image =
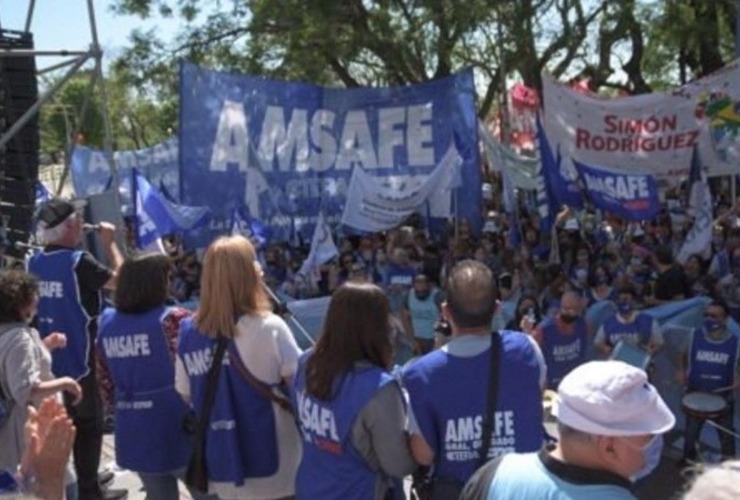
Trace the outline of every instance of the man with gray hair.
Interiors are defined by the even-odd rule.
[[[464,260],[457,264],[449,274],[446,285],[446,301],[442,305],[442,315],[451,327],[452,338],[445,346],[418,359],[405,370],[403,380],[410,397],[409,424],[411,435],[410,446],[415,459],[422,465],[434,465],[434,475],[431,482],[434,498],[454,498],[477,467],[488,459],[510,452],[535,451],[541,447],[543,440],[543,411],[541,395],[546,371],[542,354],[532,338],[520,332],[506,331],[492,332],[490,327],[495,305],[495,284],[491,270],[483,262]]]
[[[480,500],[491,498],[510,500],[542,498],[594,499],[634,499],[631,484],[654,471],[660,461],[663,443],[662,435],[673,428],[676,419],[656,390],[648,381],[644,371],[620,361],[595,361],[581,365],[569,373],[560,384],[552,413],[558,420],[559,439],[558,444],[545,447],[537,453],[513,454],[489,462],[475,473],[466,486],[460,498],[464,500]]]
[[[97,332],[97,318],[102,302],[101,292],[103,288],[114,289],[116,282],[116,273],[123,260],[114,238],[116,227],[104,221],[97,226],[97,233],[106,251],[110,267],[103,265],[88,252],[79,249],[83,234],[83,222],[75,204],[55,197],[42,205],[37,214],[39,233],[44,248],[29,259],[28,270],[39,278],[38,331],[44,337],[54,332],[66,334],[66,348],[55,350],[52,356],[52,368],[55,376],[68,376],[78,381],[83,390],[83,399],[74,407],[68,399],[65,403],[77,429],[74,446],[74,461],[77,474],[80,500],[97,500],[103,498],[120,498],[125,495],[112,490],[102,492],[98,480],[98,469],[100,461],[103,431],[103,412],[98,388],[94,345]]]

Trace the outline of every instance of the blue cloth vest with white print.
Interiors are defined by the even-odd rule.
[[[306,364],[311,355],[310,351],[301,356],[294,385],[293,398],[296,416],[303,441],[303,453],[296,480],[296,498],[309,500],[318,499],[343,499],[372,500],[378,472],[371,470],[366,462],[353,446],[351,440],[351,431],[358,414],[382,387],[389,383],[394,383],[393,377],[378,367],[359,368],[343,376],[334,383],[336,397],[329,401],[317,400],[306,391]]]
[[[408,366],[404,371],[403,382],[409,393],[411,407],[423,437],[434,452],[435,475],[452,477],[466,483],[479,463],[483,423],[486,413],[489,373],[491,362],[491,352],[489,348],[472,357],[454,356],[442,349],[431,352]],[[499,377],[498,399],[493,420],[493,429],[491,445],[488,450],[488,459],[511,452],[529,452],[539,450],[543,441],[542,423],[543,415],[540,384],[541,368],[532,341],[525,334],[505,330],[501,332],[502,342]]]
[[[729,386],[733,384],[738,351],[738,337],[730,333],[725,340],[718,342],[709,340],[703,329],[694,330],[690,352],[687,391],[711,391]]]
[[[68,376],[78,380],[90,372],[88,361],[92,345],[89,336],[89,324],[91,320],[80,301],[80,292],[75,269],[83,253],[77,250],[60,249],[47,252],[43,251],[30,258],[28,266],[28,271],[39,278],[39,299],[37,319],[39,334],[43,338],[54,332],[66,333],[67,344],[64,349],[55,350],[52,355],[52,371],[57,377]]]
[[[154,474],[170,472],[186,466],[191,450],[189,438],[180,423],[189,409],[174,388],[174,361],[163,330],[162,322],[171,310],[165,307],[159,307],[142,314],[127,314],[108,308],[100,315],[100,326],[97,343],[109,369],[115,388],[115,416],[116,462],[123,467],[134,471]]]
[[[236,345],[226,349],[218,380],[216,394],[206,437],[206,460],[209,480],[219,482],[230,482],[242,487],[245,479],[271,476],[277,472],[279,461],[273,403],[260,395],[229,362],[229,350],[236,350]],[[189,378],[191,399],[196,414],[201,415],[208,371],[217,345],[215,340],[198,331],[192,318],[187,318],[181,324],[178,351]]]
[[[632,345],[645,345],[649,342],[652,332],[653,318],[645,313],[638,313],[632,322],[628,323],[621,322],[616,315],[612,316],[605,321],[603,326],[606,341],[608,345],[615,346],[622,340]]]
[[[434,339],[434,326],[439,316],[439,312],[436,302],[437,289],[432,289],[428,297],[423,300],[418,299],[413,289],[408,292],[408,306],[415,337],[425,339]]]
[[[571,370],[585,362],[586,358],[587,327],[585,321],[581,318],[571,325],[574,333],[564,334],[558,330],[555,320],[551,318],[546,320],[542,327],[543,337],[543,353],[547,367],[548,387],[555,390],[564,376],[568,374]]]

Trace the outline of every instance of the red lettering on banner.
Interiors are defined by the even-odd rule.
[[[605,124],[604,131],[607,134],[620,134],[624,135],[631,134],[639,134],[644,133],[653,134],[660,132],[675,131],[677,128],[677,115],[672,115],[659,118],[653,115],[646,119],[621,119],[614,115],[605,115],[604,120]]]
[[[587,145],[590,135],[588,131],[584,129],[578,128],[576,132],[576,149],[589,149]]]
[[[587,129],[577,128],[576,133],[576,149],[585,150],[615,152],[643,152],[664,151],[693,148],[696,144],[699,136],[699,131],[695,130],[674,134],[668,134],[655,137],[638,135],[618,138],[604,135],[592,134]],[[644,123],[643,130],[655,127],[655,121],[650,124]]]

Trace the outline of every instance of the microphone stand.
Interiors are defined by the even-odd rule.
[[[270,287],[263,281],[261,281],[263,288],[270,298],[275,304],[275,314],[291,321],[295,325],[297,329],[309,342],[311,346],[315,345],[315,341],[289,309],[286,303],[279,298]]]

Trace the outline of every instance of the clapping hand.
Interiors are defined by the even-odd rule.
[[[44,400],[38,410],[29,406],[29,414],[25,429],[26,448],[21,459],[21,472],[24,477],[34,479],[36,493],[40,498],[57,500],[64,498],[64,484],[65,468],[69,460],[75,438],[76,430],[64,407],[52,396]]]

